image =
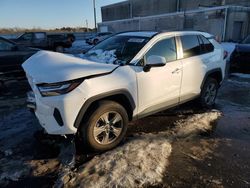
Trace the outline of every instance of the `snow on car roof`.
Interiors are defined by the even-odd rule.
[[[151,31],[137,31],[139,32],[136,31],[134,32],[126,32],[118,34],[118,35],[123,36],[130,36],[145,37],[151,37],[158,33],[159,32]]]

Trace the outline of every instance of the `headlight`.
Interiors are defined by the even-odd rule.
[[[47,83],[43,84],[38,84],[37,86],[42,96],[56,96],[68,93],[73,90],[81,84],[84,80],[85,79],[78,79],[76,80],[75,80],[63,82],[48,84]]]

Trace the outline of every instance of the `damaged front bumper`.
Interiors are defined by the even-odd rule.
[[[30,91],[28,92],[27,93],[26,105],[30,110],[35,111],[36,109],[36,105],[34,92],[32,91]]]

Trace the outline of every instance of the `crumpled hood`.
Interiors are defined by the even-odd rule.
[[[83,59],[60,53],[45,51],[39,51],[23,63],[22,66],[28,78],[32,77],[32,82],[37,84],[38,83],[53,83],[67,81],[94,75],[102,74],[112,72],[118,65],[99,63]]]

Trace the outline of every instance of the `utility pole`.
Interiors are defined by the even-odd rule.
[[[180,0],[177,0],[176,12],[180,12]]]
[[[130,18],[133,18],[133,4],[131,3],[134,3],[130,1],[132,0],[129,0],[129,4],[130,12]]]
[[[97,31],[96,20],[96,5],[95,0],[93,0],[94,14],[94,25],[95,31]]]
[[[88,20],[86,18],[86,31],[89,32],[88,27]]]

